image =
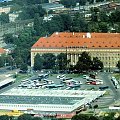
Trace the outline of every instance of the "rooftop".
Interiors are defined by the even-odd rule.
[[[35,89],[19,89],[13,88],[9,90],[0,94],[0,110],[1,108],[8,109],[13,109],[14,107],[14,106],[19,110],[25,110],[29,108],[36,110],[43,111],[58,111],[65,112],[63,111],[70,112],[76,109],[80,106],[84,105],[91,102],[97,98],[98,98],[104,94],[106,92],[104,91],[91,91],[67,90],[53,90]],[[20,107],[21,106],[23,107]]]
[[[49,37],[43,37],[39,38],[39,40],[31,47],[34,48],[57,48],[74,47],[79,47],[96,48],[120,48],[120,33],[76,33],[72,32],[74,33],[66,32],[57,32],[53,34]]]
[[[0,54],[3,54],[7,52],[2,48],[0,48]]]

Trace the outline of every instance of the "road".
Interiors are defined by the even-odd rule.
[[[102,80],[103,78],[105,83],[106,81],[106,85],[109,86],[110,89],[112,93],[110,93],[113,97],[111,99],[107,104],[108,105],[110,105],[116,101],[118,101],[120,98],[120,89],[116,89],[111,80],[111,74],[109,73],[99,73],[99,74],[102,78]]]

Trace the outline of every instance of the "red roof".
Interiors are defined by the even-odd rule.
[[[59,33],[57,32],[53,34],[49,37],[42,37],[31,47],[34,48],[57,48],[74,47],[79,47],[96,48],[120,48],[120,33],[75,33],[61,32]]]
[[[2,48],[0,48],[0,54],[3,54],[7,52]]]

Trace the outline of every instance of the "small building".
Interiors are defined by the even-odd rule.
[[[49,3],[53,3],[60,2],[60,0],[49,0]]]
[[[11,22],[15,22],[16,18],[17,19],[19,15],[18,13],[10,13],[9,16],[9,21]]]
[[[0,7],[0,14],[5,13],[6,13],[6,14],[10,12],[11,7],[9,6],[2,6],[4,7]]]
[[[5,50],[2,48],[0,48],[0,57],[2,54],[6,54],[6,50]]]
[[[42,9],[43,7],[46,11],[53,10],[53,11],[58,10],[64,9],[64,6],[62,4],[54,3],[43,3],[42,5],[41,3]]]

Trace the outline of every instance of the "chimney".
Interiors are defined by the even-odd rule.
[[[86,37],[89,38],[91,38],[91,33],[86,33]]]
[[[85,35],[83,35],[83,38],[85,38]]]
[[[60,33],[56,32],[56,36],[57,35]]]

